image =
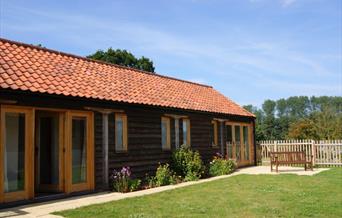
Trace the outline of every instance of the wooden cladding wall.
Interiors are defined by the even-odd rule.
[[[103,131],[102,122],[102,114],[95,111],[94,116],[94,143],[95,149],[94,153],[95,157],[95,188],[98,190],[102,189],[106,189],[108,187],[103,187],[103,175],[104,171],[103,164],[104,166],[102,143],[103,143],[103,139],[102,135]]]
[[[192,148],[199,151],[204,161],[208,162],[216,152],[221,152],[221,123],[218,121],[218,138],[219,146],[212,147],[211,135],[212,127],[211,122],[214,118],[225,119],[238,122],[252,122],[253,118],[234,116],[228,116],[201,112],[197,112],[168,108],[162,108],[149,106],[129,104],[123,104],[96,100],[66,97],[53,95],[35,94],[23,92],[3,91],[0,94],[0,99],[13,100],[19,105],[55,108],[62,108],[84,110],[89,107],[114,109],[121,110],[127,115],[128,125],[128,148],[127,152],[115,152],[115,117],[114,113],[109,115],[108,129],[109,137],[109,168],[108,172],[110,175],[113,169],[119,169],[124,166],[130,166],[135,177],[144,177],[146,173],[153,174],[159,163],[164,163],[170,161],[171,153],[175,148],[175,121],[172,117],[170,121],[171,137],[171,151],[162,151],[161,140],[161,117],[166,114],[174,114],[187,116],[190,121],[191,143]],[[102,144],[103,140],[102,114],[94,111],[94,142],[95,150],[94,154],[95,162],[95,188],[98,190],[108,188],[103,185],[104,171],[104,164]],[[181,146],[183,140],[182,119],[179,119],[179,141]],[[223,133],[224,143],[226,139],[226,127],[224,124]]]
[[[127,152],[119,152],[115,150],[115,114],[110,114],[108,119],[109,137],[109,174],[115,169],[119,169],[125,166],[130,166],[132,171],[132,175],[136,177],[143,177],[147,174],[152,175],[155,171],[159,163],[165,163],[170,161],[171,153],[175,148],[175,120],[171,118],[170,126],[171,128],[171,151],[162,150],[161,141],[161,118],[165,113],[170,113],[163,110],[131,107],[132,108],[118,108],[124,110],[128,121],[128,148]],[[184,111],[177,114],[187,115],[190,120],[191,130],[191,145],[193,149],[199,151],[205,163],[208,163],[217,152],[221,152],[221,126],[220,122],[218,126],[219,140],[219,145],[213,148],[210,135],[212,130],[211,122],[215,116],[211,115]],[[101,146],[102,129],[101,124],[102,120],[99,118],[95,120],[96,131],[95,129],[95,139],[99,139],[95,144],[100,149],[96,149],[98,155],[96,158],[96,180],[98,188],[102,187],[102,167],[101,150]],[[181,145],[183,140],[182,123],[182,119],[179,119],[179,140]],[[223,133],[227,132],[224,124]],[[225,133],[223,139],[226,140]],[[95,113],[95,118],[98,117]]]
[[[112,169],[119,169],[124,166],[130,166],[132,171],[133,176],[140,177],[144,177],[146,173],[150,173],[155,170],[159,163],[164,163],[169,161],[171,151],[163,151],[161,145],[161,117],[163,113],[156,111],[151,111],[142,109],[135,109],[125,109],[125,114],[127,115],[128,125],[128,148],[127,152],[119,152],[115,151],[115,146],[114,115],[109,115],[109,173],[111,173]],[[174,134],[171,130],[171,138],[174,138]]]

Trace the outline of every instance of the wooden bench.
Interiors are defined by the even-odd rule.
[[[278,172],[278,166],[281,165],[301,164],[305,164],[304,165],[305,172],[307,169],[309,165],[309,167],[312,171],[313,170],[313,166],[312,159],[313,161],[313,156],[311,156],[309,160],[307,160],[306,155],[304,151],[298,152],[292,152],[286,151],[288,152],[270,152],[270,156],[271,172],[273,171],[273,165],[276,165],[276,172]]]

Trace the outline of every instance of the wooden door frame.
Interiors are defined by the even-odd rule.
[[[36,112],[39,111],[50,113],[56,113],[56,114],[58,118],[58,129],[59,127],[58,136],[58,143],[59,143],[58,147],[59,157],[58,156],[59,162],[59,177],[58,185],[43,185],[45,186],[52,189],[56,190],[56,189],[61,192],[64,192],[64,163],[64,154],[65,136],[64,138],[65,132],[64,126],[65,118],[65,111],[49,109],[39,108],[35,108],[35,118],[37,118],[37,116]],[[38,129],[34,129],[36,130],[34,143],[35,142],[34,146],[36,146],[36,142],[38,135]],[[36,179],[36,174],[34,171],[34,179]],[[33,170],[37,170],[35,165]],[[34,185],[36,186],[36,181],[34,181]],[[36,126],[34,122],[35,128]]]
[[[254,161],[253,162],[254,157],[253,152],[254,147],[253,138],[253,123],[251,122],[242,122],[226,121],[225,123],[226,127],[228,125],[232,126],[232,141],[233,139],[232,146],[232,155],[233,159],[235,159],[239,167],[240,166],[244,166],[252,164]],[[239,126],[240,128],[240,161],[237,161],[236,156],[236,152],[235,133],[235,126]],[[248,132],[249,152],[249,160],[245,160],[245,148],[243,132],[243,127],[245,126],[249,127],[248,128]]]
[[[65,134],[66,143],[65,156],[65,192],[67,193],[83,191],[88,190],[93,190],[94,188],[94,147],[93,142],[94,138],[93,123],[93,112],[85,111],[66,111]],[[76,184],[72,184],[72,117],[85,117],[87,121],[87,135],[86,133],[87,141],[87,161],[86,166],[87,164],[86,178],[87,178],[85,183]]]
[[[22,200],[33,199],[35,192],[35,173],[34,165],[35,161],[34,159],[35,131],[35,112],[38,110],[55,112],[59,112],[59,129],[62,130],[59,135],[60,147],[60,168],[59,185],[59,189],[65,193],[68,193],[87,190],[93,190],[95,185],[94,170],[94,126],[93,122],[94,116],[92,111],[71,110],[63,109],[25,106],[9,105],[1,104],[0,107],[0,203]],[[5,127],[4,129],[5,121],[5,112],[14,112],[25,113],[25,185],[24,191],[4,193],[3,156],[4,148],[3,150]],[[72,116],[85,116],[87,119],[87,183],[72,185],[71,168],[72,164],[71,159],[71,130]]]
[[[4,202],[8,202],[20,200],[30,199],[34,197],[34,177],[33,173],[34,155],[33,149],[34,141],[33,133],[34,135],[34,112],[33,108],[29,107],[15,106],[1,105],[0,109],[1,113],[0,120],[1,125],[0,126],[1,131],[0,132],[0,170],[0,203]],[[24,172],[25,177],[24,180],[25,182],[23,191],[19,191],[7,193],[4,192],[4,184],[3,177],[4,179],[3,169],[4,165],[3,164],[4,146],[5,126],[5,112],[22,113],[26,114],[25,115],[25,174]]]

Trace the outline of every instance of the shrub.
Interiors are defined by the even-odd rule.
[[[155,179],[155,185],[158,186],[162,186],[166,185],[175,184],[176,182],[176,177],[172,171],[169,167],[169,164],[165,164],[163,165],[159,165],[159,167],[157,169]]]
[[[156,183],[155,178],[154,176],[150,176],[146,175],[146,179],[147,185],[148,188],[152,188],[156,187]]]
[[[231,173],[235,170],[236,166],[235,162],[232,160],[231,159],[227,160],[223,158],[220,154],[217,154],[210,163],[209,168],[209,175],[214,176],[226,175]]]
[[[138,190],[140,188],[141,180],[137,179],[130,179],[131,173],[130,167],[123,167],[120,171],[114,170],[113,171],[111,177],[113,184],[113,190],[116,191],[125,193],[126,192]]]
[[[190,181],[197,180],[200,178],[204,171],[204,167],[200,155],[198,151],[193,151],[188,147],[183,145],[182,147],[173,152],[172,157],[172,165],[171,163],[172,169],[176,174],[186,179],[184,180],[186,181]]]
[[[141,184],[141,180],[139,179],[132,179],[130,180],[129,181],[129,189],[131,192],[135,191],[139,189]]]

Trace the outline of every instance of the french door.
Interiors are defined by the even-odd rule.
[[[33,132],[34,128],[33,115],[33,109],[21,107],[17,107],[1,106],[1,129],[0,152],[0,202],[7,202],[28,199],[33,197],[33,166],[34,161],[33,148]]]
[[[65,157],[66,161],[66,191],[67,193],[94,189],[94,159],[93,136],[93,116],[91,112],[67,112],[67,125],[66,127],[68,130],[67,138],[68,144]]]
[[[253,135],[252,133],[253,129],[252,124],[248,123],[244,123],[226,122],[226,138],[227,156],[228,158],[235,159],[239,167],[240,166],[244,166],[253,163],[253,157],[254,159],[253,152]]]
[[[60,192],[69,193],[94,189],[94,164],[93,113],[88,111],[75,111],[14,106],[0,105],[0,203],[31,199],[35,197],[35,193],[38,195]]]

